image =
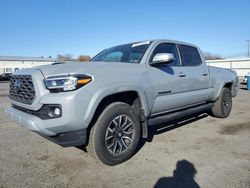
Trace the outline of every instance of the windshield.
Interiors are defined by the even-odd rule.
[[[147,41],[143,42],[133,43],[117,46],[104,50],[94,57],[91,61],[100,62],[116,62],[135,63],[140,63],[140,61],[147,49],[151,43],[150,41]]]

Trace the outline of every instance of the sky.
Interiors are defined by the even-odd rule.
[[[29,56],[38,57],[42,56],[46,57],[50,56],[55,57],[59,54],[72,54],[75,58],[82,54],[93,56],[105,48],[121,44],[137,41],[152,39],[169,39],[187,42],[197,45],[204,51],[220,55],[227,58],[247,56],[247,44],[246,40],[250,40],[250,0],[151,0],[62,0],[0,0],[0,56]]]

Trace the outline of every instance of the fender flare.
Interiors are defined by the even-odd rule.
[[[121,93],[121,92],[134,91],[138,94],[142,107],[143,112],[144,110],[145,116],[148,116],[149,112],[149,109],[146,96],[143,89],[140,85],[136,84],[126,83],[127,84],[121,83],[117,84],[109,84],[105,85],[97,90],[92,96],[87,108],[84,118],[84,121],[88,123],[90,123],[99,105],[104,98],[111,95]]]
[[[217,88],[217,92],[215,94],[213,100],[214,98],[214,101],[218,99],[224,86],[229,83],[233,84],[233,80],[225,80],[225,81],[221,83],[219,87]],[[216,92],[216,87],[215,90]]]

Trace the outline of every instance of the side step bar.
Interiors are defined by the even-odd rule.
[[[176,111],[175,112],[167,113],[167,114],[154,117],[149,118],[148,121],[148,125],[150,126],[159,124],[167,122],[180,118],[194,114],[200,112],[205,111],[209,109],[213,106],[213,103],[209,103],[201,105],[198,106],[185,109]]]

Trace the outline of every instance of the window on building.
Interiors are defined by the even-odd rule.
[[[12,68],[5,68],[5,73],[12,73]]]

